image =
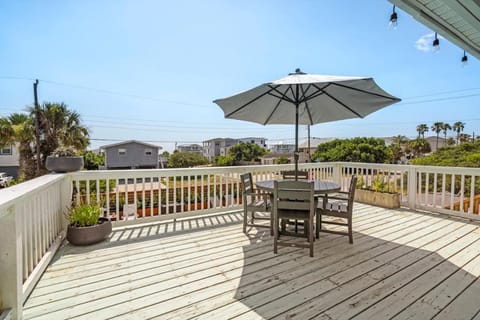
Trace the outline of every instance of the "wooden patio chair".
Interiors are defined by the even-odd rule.
[[[333,233],[334,234],[345,235],[349,237],[349,242],[353,245],[352,218],[352,214],[357,178],[354,174],[351,179],[348,192],[338,191],[334,196],[330,196],[327,194],[323,196],[323,201],[319,202],[316,215],[316,238],[319,238],[319,232]],[[327,224],[347,227],[347,231],[340,231],[322,228],[322,224]],[[327,216],[333,218],[341,218],[339,219],[335,219],[323,220],[322,218]]]
[[[305,247],[310,249],[310,256],[313,257],[314,233],[314,221],[316,205],[314,189],[314,182],[300,181],[274,181],[273,204],[273,211],[274,251],[275,255],[278,251],[278,246],[292,246]],[[282,219],[302,220],[305,226],[308,243],[304,243],[295,241],[279,240],[279,221]]]
[[[303,224],[296,221],[286,220],[282,220],[282,231],[285,232],[287,224],[288,225],[294,225],[295,227],[295,233],[298,233],[298,225],[302,226]],[[282,171],[282,178],[291,180],[291,179],[295,180],[295,170],[288,170],[286,171]],[[309,179],[309,175],[308,171],[299,170],[298,169],[297,174],[298,179],[303,180]]]
[[[137,217],[137,205],[135,204],[124,204],[123,207],[123,220],[127,221],[128,220],[135,220]]]
[[[253,187],[253,182],[251,173],[241,174],[241,180],[243,188],[243,194],[242,192],[244,212],[243,223],[243,232],[247,234],[247,226],[256,227],[268,227],[272,236],[273,234],[272,222],[273,218],[271,214],[271,209],[269,199],[269,194],[261,192]],[[255,220],[270,220],[270,223],[268,225],[255,223]],[[260,212],[264,213],[269,211],[268,217],[255,215]]]

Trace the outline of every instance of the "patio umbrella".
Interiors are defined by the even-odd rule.
[[[311,125],[321,123],[353,118],[361,118],[386,106],[400,101],[400,99],[389,94],[379,87],[372,78],[307,74],[297,69],[295,73],[290,74],[284,78],[260,85],[254,88],[227,98],[213,100],[224,112],[225,118],[244,120],[259,123],[263,125],[272,124],[295,124],[295,171],[298,171],[298,125]]]

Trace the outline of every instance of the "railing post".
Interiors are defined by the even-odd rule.
[[[333,181],[341,186],[341,163],[335,162],[337,163],[333,163],[333,170],[332,175]]]
[[[408,170],[408,176],[407,191],[408,207],[413,210],[415,210],[416,206],[417,186],[417,178],[416,169],[414,166],[410,166]]]
[[[20,223],[17,218],[13,204],[4,212],[0,212],[0,309],[12,309],[13,319],[23,319],[22,309],[23,301],[23,293],[22,268],[23,264],[22,253],[22,236],[20,230]]]

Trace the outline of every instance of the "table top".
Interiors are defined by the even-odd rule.
[[[314,187],[315,193],[320,194],[335,192],[340,191],[341,186],[333,182],[324,180],[314,180]],[[267,191],[268,192],[273,192],[274,186],[274,181],[276,180],[265,180],[263,181],[257,181],[256,183],[256,187],[261,190]],[[294,180],[290,180],[286,179],[288,180],[281,180],[284,181],[292,181]],[[309,181],[307,180],[298,180],[301,181]]]

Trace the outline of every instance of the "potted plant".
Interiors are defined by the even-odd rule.
[[[358,202],[388,208],[400,208],[400,194],[397,192],[392,192],[393,188],[390,188],[390,184],[387,177],[381,176],[375,178],[370,186],[366,184],[366,179],[360,176],[358,179],[357,184],[354,200]]]
[[[67,240],[72,244],[82,246],[97,243],[105,239],[112,231],[112,224],[109,218],[101,217],[102,212],[100,206],[96,204],[80,204],[69,209],[67,216],[69,223],[67,230]]]
[[[60,173],[70,172],[74,171],[78,171],[83,168],[84,162],[83,157],[76,154],[75,150],[71,148],[59,147],[46,159],[46,168],[50,171]]]

